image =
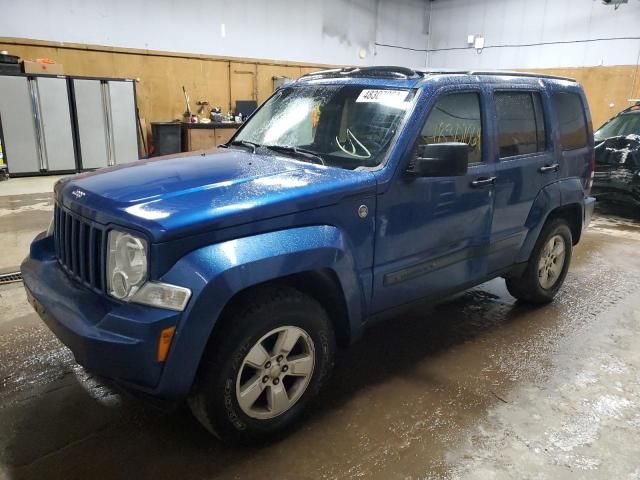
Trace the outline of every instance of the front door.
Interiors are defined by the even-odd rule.
[[[478,87],[441,92],[427,116],[417,141],[417,145],[450,142],[461,142],[469,144],[469,166],[467,175],[455,177],[413,177],[401,174],[395,178],[387,191],[379,196],[374,269],[374,292],[371,312],[376,313],[397,305],[425,297],[434,297],[475,282],[487,275],[486,255],[492,218],[494,165],[486,162],[487,156],[485,152],[486,136],[483,126],[486,122],[483,95]],[[404,171],[409,159],[398,165]]]

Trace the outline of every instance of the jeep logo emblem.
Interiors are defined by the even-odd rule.
[[[71,192],[78,200],[86,195],[86,193],[78,189]]]

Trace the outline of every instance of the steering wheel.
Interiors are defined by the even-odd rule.
[[[338,136],[336,134],[335,140],[338,147],[345,153],[355,158],[366,159],[371,158],[371,153],[367,147],[357,138],[348,127],[346,130],[346,141],[344,145],[340,143]],[[357,153],[358,147],[365,153],[363,155]]]

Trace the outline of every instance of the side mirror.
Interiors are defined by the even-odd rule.
[[[418,146],[414,152],[414,156],[407,171],[409,174],[420,177],[435,177],[458,176],[466,175],[468,168],[469,146],[465,143],[451,142]]]

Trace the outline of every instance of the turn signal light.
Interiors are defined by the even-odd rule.
[[[162,330],[159,338],[157,352],[157,362],[164,362],[166,359],[176,328],[175,326],[171,326],[173,327],[168,327]]]

